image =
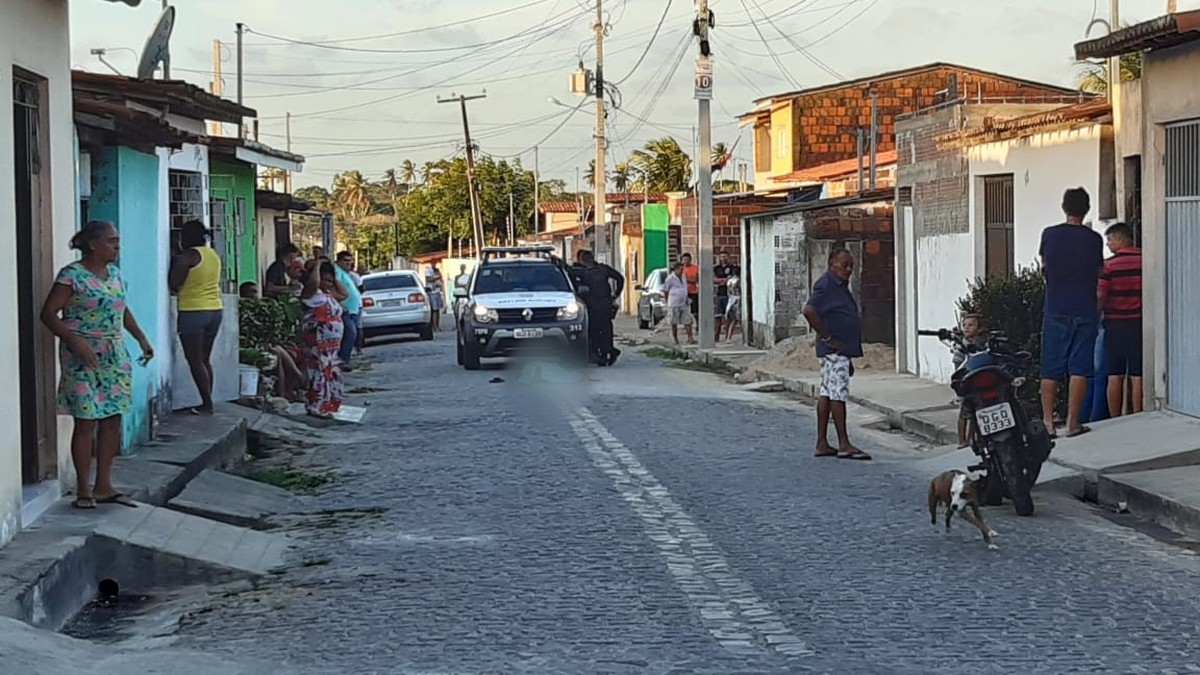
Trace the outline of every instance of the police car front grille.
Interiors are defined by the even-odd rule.
[[[526,308],[517,308],[515,309],[502,309],[498,310],[499,321],[505,323],[518,323],[527,321],[524,315]],[[531,308],[532,316],[528,321],[528,323],[554,321],[557,317],[557,308],[549,307],[551,308]]]

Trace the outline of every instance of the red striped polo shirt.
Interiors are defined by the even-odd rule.
[[[1105,261],[1104,268],[1098,283],[1098,294],[1105,317],[1109,320],[1133,320],[1142,318],[1142,258],[1140,248],[1128,247],[1117,252]]]

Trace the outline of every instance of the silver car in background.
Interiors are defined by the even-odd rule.
[[[409,270],[396,270],[368,274],[363,277],[363,306],[361,322],[365,340],[385,335],[416,334],[423,340],[432,340],[431,309],[428,295],[417,272]]]
[[[665,267],[649,271],[643,283],[635,286],[635,290],[641,291],[638,302],[638,321],[640,329],[648,329],[656,325],[666,317],[666,299],[662,292],[668,271]]]

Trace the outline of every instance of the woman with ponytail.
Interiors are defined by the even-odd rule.
[[[132,363],[124,341],[126,330],[138,343],[143,354],[138,362],[144,366],[155,354],[152,346],[127,306],[125,283],[115,262],[119,259],[120,239],[116,227],[108,221],[90,221],[71,239],[71,246],[82,253],[81,259],[66,266],[59,273],[41,311],[41,320],[60,341],[61,378],[57,398],[59,413],[73,416],[72,457],[77,476],[76,508],[93,509],[98,502],[137,506],[132,500],[116,491],[112,483],[112,466],[121,446],[122,418],[132,407]],[[94,453],[97,459],[94,485],[91,480],[91,459]]]

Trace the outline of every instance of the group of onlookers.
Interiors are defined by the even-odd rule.
[[[667,301],[667,317],[675,343],[679,344],[679,327],[684,326],[687,344],[695,344],[692,326],[699,321],[699,287],[700,267],[694,264],[690,253],[683,253],[670,268],[662,291]],[[741,301],[740,283],[741,267],[732,262],[728,253],[722,250],[718,256],[718,262],[714,267],[714,293],[715,340],[719,341],[724,330],[726,342],[731,341],[736,328],[740,327]]]
[[[1062,202],[1065,222],[1044,229],[1039,250],[1045,282],[1045,302],[1041,329],[1040,394],[1044,423],[1052,436],[1057,436],[1055,419],[1060,381],[1068,380],[1065,437],[1074,437],[1091,431],[1083,422],[1083,406],[1099,363],[1108,380],[1097,385],[1099,408],[1112,417],[1143,410],[1142,361],[1142,259],[1132,227],[1120,222],[1107,227],[1104,238],[1083,221],[1091,209],[1089,194],[1082,187],[1066,190]],[[855,261],[849,250],[836,249],[829,258],[829,271],[817,281],[803,314],[819,338],[815,349],[821,361],[821,374],[816,455],[860,459],[871,459],[849,441],[846,428],[846,404],[854,358],[862,356],[862,325],[857,304],[849,288]],[[987,342],[986,317],[972,313],[961,320],[964,338],[981,346]],[[826,429],[832,416],[840,445],[835,449],[827,440]],[[966,445],[966,421],[959,424],[959,445]],[[1100,330],[1104,330],[1102,355],[1096,353]],[[965,361],[965,355],[955,355],[956,368]],[[1103,251],[1106,243],[1112,256],[1105,259]]]

